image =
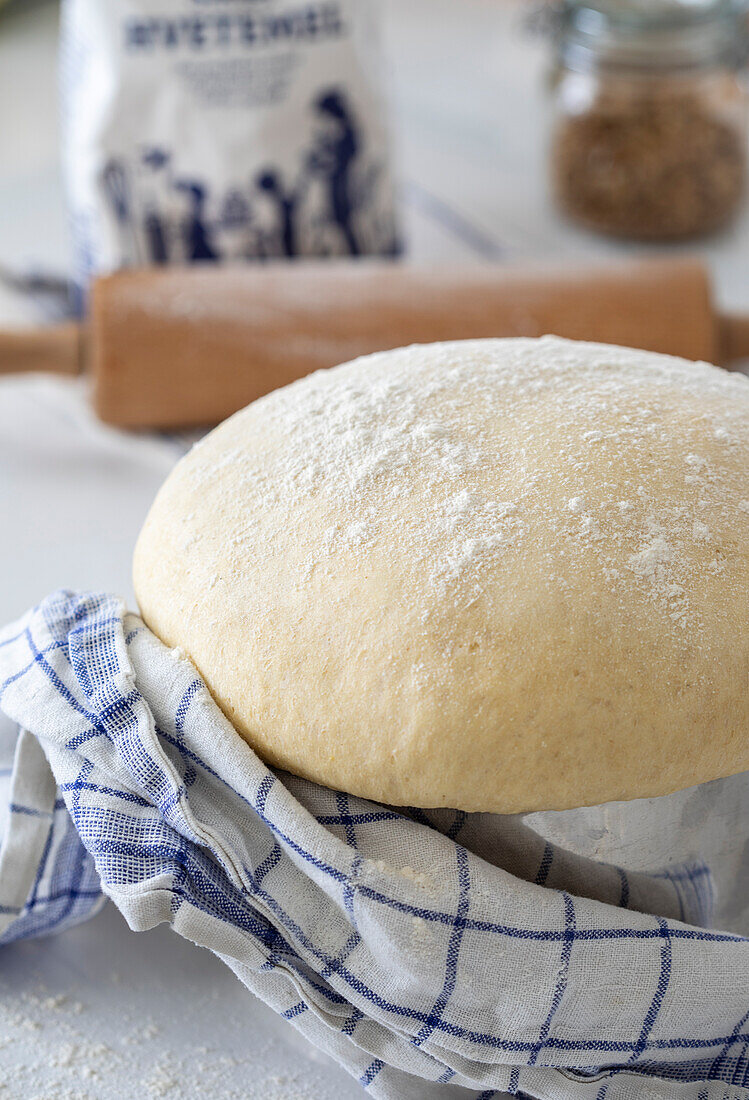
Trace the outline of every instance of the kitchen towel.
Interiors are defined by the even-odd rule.
[[[245,985],[348,1069],[374,1097],[403,1100],[434,1081],[434,1096],[490,1098],[500,1091],[547,1100],[632,1100],[636,1097],[749,1100],[749,939],[707,928],[713,903],[710,866],[671,866],[656,874],[635,874],[573,855],[539,837],[521,817],[396,809],[367,802],[267,768],[234,731],[183,654],[167,648],[114,596],[60,591],[0,633],[0,708],[19,728],[10,769],[0,760],[0,796],[7,804],[0,821],[0,943],[55,930],[92,914],[107,894],[137,931],[167,920],[180,935],[219,954]],[[747,777],[738,778],[749,814]]]

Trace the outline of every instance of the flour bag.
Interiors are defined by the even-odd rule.
[[[244,261],[276,257],[393,254],[396,242],[387,136],[378,87],[375,0],[333,0],[305,3],[294,0],[63,0],[61,62],[63,110],[63,161],[80,285],[94,274],[125,266],[204,261]]]

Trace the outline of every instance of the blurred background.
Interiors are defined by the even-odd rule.
[[[606,226],[606,214],[582,226],[577,208],[563,215],[552,195],[552,126],[576,99],[590,95],[590,87],[561,87],[551,21],[539,16],[539,5],[517,0],[375,0],[381,35],[381,91],[387,101],[401,237],[409,259],[461,263],[474,259],[575,258],[625,255],[663,249],[665,244],[637,239],[638,224],[619,226],[623,239],[596,230]],[[59,5],[53,0],[5,0],[0,17],[0,264],[5,274],[69,279],[75,262],[62,185],[58,64]],[[723,224],[701,226],[698,211],[694,226],[685,225],[685,238],[667,245],[670,251],[702,254],[711,264],[722,304],[738,308],[749,301],[749,207],[742,192],[740,199],[718,194],[712,207],[731,207]],[[0,288],[0,320],[16,323],[37,318],[40,305],[6,278]],[[598,135],[591,131],[569,137],[565,156],[586,167]],[[677,114],[665,127],[683,126],[683,133],[674,138],[685,156],[696,121]],[[613,150],[624,165],[639,155],[636,146]],[[646,146],[658,138],[651,129],[641,136]],[[689,163],[671,169],[690,172]],[[706,46],[709,29],[699,31]],[[748,132],[742,119],[742,144]]]

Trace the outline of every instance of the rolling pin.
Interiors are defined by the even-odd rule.
[[[92,373],[94,407],[103,421],[130,428],[174,428],[213,424],[265,393],[320,368],[326,368],[365,353],[417,342],[544,333],[631,346],[725,364],[749,354],[749,318],[719,314],[713,307],[708,273],[699,262],[680,259],[638,261],[605,266],[524,268],[494,267],[422,269],[379,261],[277,263],[238,267],[198,266],[128,270],[100,278],[92,286],[89,321],[81,327],[71,324],[45,330],[0,333],[0,374],[22,370],[45,370],[63,374]]]

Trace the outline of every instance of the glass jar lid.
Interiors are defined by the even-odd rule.
[[[600,65],[644,69],[671,69],[726,65],[737,68],[745,64],[749,50],[749,6],[746,0],[564,0],[557,12],[557,38],[560,60],[568,67],[586,69]]]

